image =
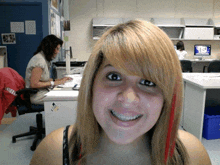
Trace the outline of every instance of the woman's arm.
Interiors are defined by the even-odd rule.
[[[50,78],[50,80],[46,82],[40,81],[41,76],[43,72],[43,69],[39,67],[35,67],[34,69],[33,67],[31,74],[30,87],[33,88],[43,88],[50,87],[51,85],[52,78],[51,80]],[[65,77],[61,79],[57,79],[54,81],[54,85],[58,85],[63,84],[67,81],[73,79],[69,77]]]
[[[207,152],[205,148],[201,142],[200,142],[198,138],[197,138],[193,135],[185,131],[181,130],[178,131],[180,139],[186,148],[188,152],[190,159],[191,164],[189,165],[211,165],[211,161]]]

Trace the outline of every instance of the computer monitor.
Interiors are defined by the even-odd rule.
[[[205,56],[211,56],[211,45],[194,45],[194,57],[197,58],[201,58]]]

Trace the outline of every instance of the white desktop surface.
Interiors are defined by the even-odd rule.
[[[220,90],[220,74],[218,73],[183,73],[184,85],[184,100],[182,118],[183,119],[182,124],[183,128],[194,135],[201,141],[202,137],[203,127],[204,115],[205,107],[210,103],[207,101],[214,100],[216,104],[220,104],[220,100],[219,96]]]
[[[201,59],[203,60],[197,59],[186,59],[184,60],[189,60],[193,62],[210,62],[215,60],[217,59]]]
[[[79,91],[75,90],[72,90],[72,87],[69,87],[65,88],[55,88],[55,89],[50,91],[47,93],[45,99],[44,97],[44,101],[49,101],[53,100],[60,101],[66,100],[64,101],[69,100],[76,101],[78,96]]]
[[[220,73],[183,73],[183,77],[184,81],[191,83],[195,85],[204,89],[207,89],[220,88]]]

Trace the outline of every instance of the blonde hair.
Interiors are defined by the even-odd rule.
[[[92,92],[94,79],[99,68],[102,63],[103,59],[107,59],[115,68],[126,74],[138,76],[153,82],[163,91],[164,103],[160,116],[154,127],[150,130],[151,140],[151,158],[152,164],[158,165],[165,164],[174,164],[183,165],[188,164],[189,160],[187,152],[184,146],[177,135],[182,108],[183,92],[183,86],[182,73],[180,63],[173,46],[172,42],[166,34],[160,29],[154,25],[148,22],[139,20],[133,20],[126,23],[115,26],[105,32],[95,45],[92,53],[86,65],[78,98],[77,119],[73,132],[70,144],[73,150],[75,144],[80,142],[82,149],[81,151],[82,157],[80,161],[85,163],[86,157],[90,153],[94,152],[99,140],[101,128],[97,122],[92,110]],[[170,125],[171,112],[174,95],[176,100],[174,107],[174,118]],[[168,145],[167,155],[168,155],[166,163],[165,161],[165,151],[166,145]],[[173,156],[171,152],[174,141],[176,143]],[[163,138],[169,136],[168,131],[169,127],[171,130],[170,138]],[[131,69],[125,67],[129,65]]]

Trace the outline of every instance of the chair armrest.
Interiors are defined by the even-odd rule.
[[[19,97],[21,94],[25,94],[23,95],[28,94],[34,94],[38,92],[39,90],[36,88],[26,88],[16,91],[16,93]]]
[[[205,66],[203,68],[203,73],[205,73],[205,69],[209,67]]]
[[[40,90],[36,88],[25,88],[20,90],[19,90],[16,92],[17,96],[15,100],[15,103],[18,108],[18,112],[20,116],[21,115],[27,113],[38,112],[43,111],[43,108],[38,108],[37,106],[37,108],[32,105],[30,101],[30,95],[33,94],[37,93]]]

